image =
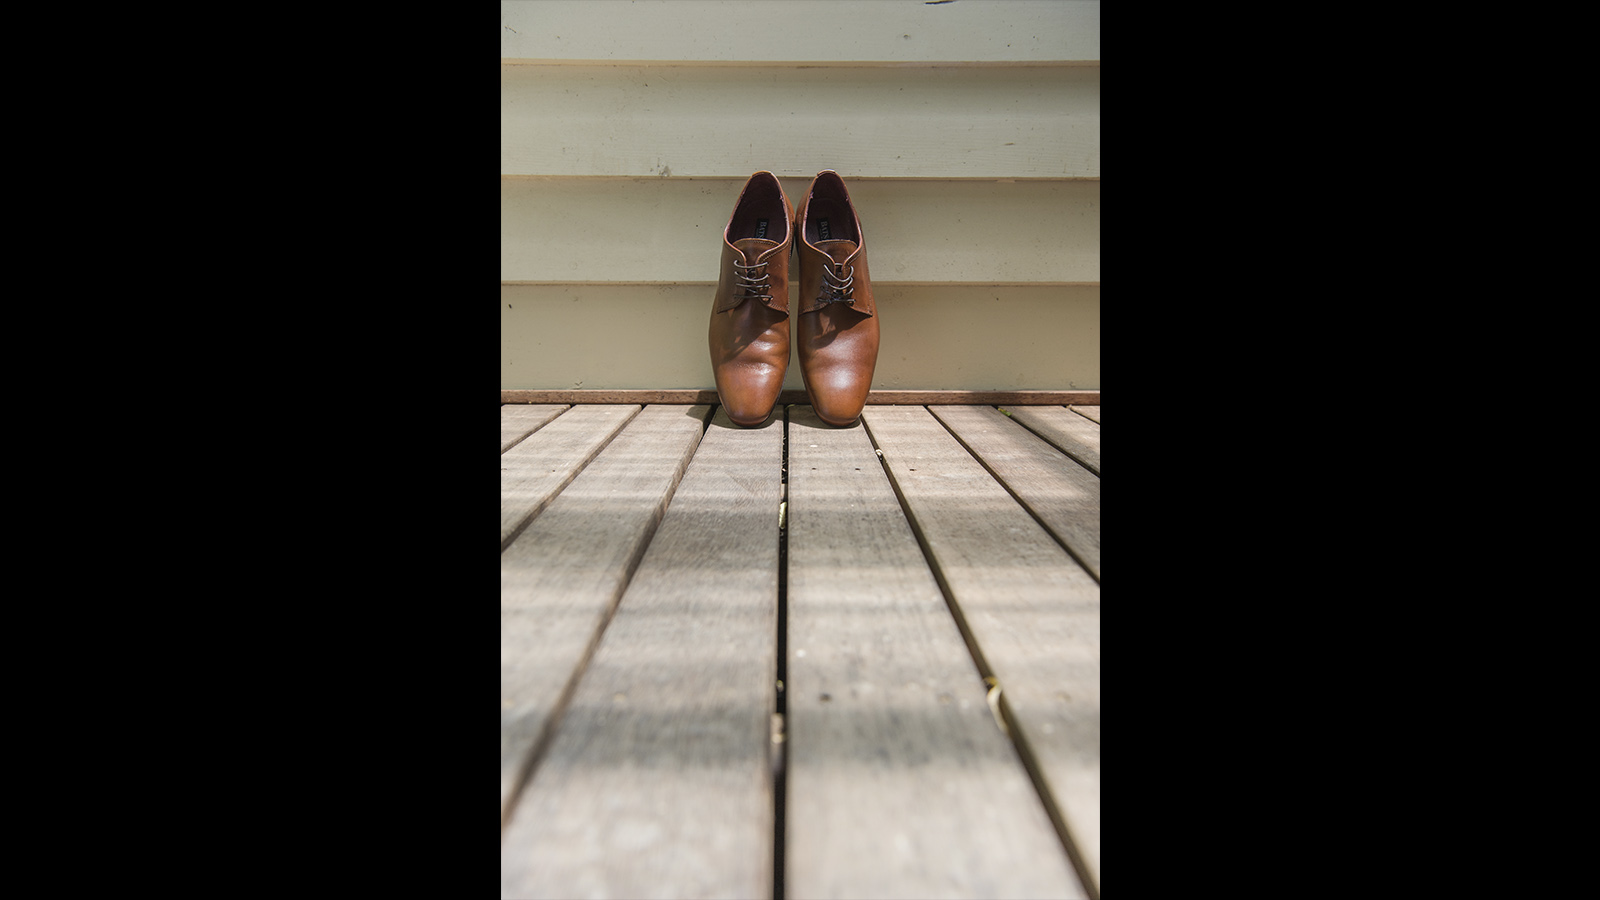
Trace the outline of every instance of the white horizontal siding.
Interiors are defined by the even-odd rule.
[[[895,286],[874,287],[881,328],[881,347],[872,388],[878,390],[1099,390],[1100,384],[1098,286]],[[708,285],[501,285],[501,389],[603,389],[664,388],[715,389],[706,341],[713,288]],[[798,366],[791,360],[784,388],[804,389]]]
[[[571,66],[501,66],[501,174],[558,175],[744,177],[761,168],[789,176],[811,175],[830,167],[849,177],[993,178],[1098,178],[1100,174],[1099,67],[906,68],[854,68]]]
[[[845,177],[868,237],[884,340],[873,388],[884,390],[1100,389],[1100,155],[1099,3],[1080,0],[965,0],[932,4],[916,0],[639,0],[508,0],[502,3],[501,164],[502,387],[508,389],[708,389],[712,384],[705,334],[723,227],[747,176],[758,170],[774,171],[795,203],[817,171],[833,168]],[[801,389],[798,367],[792,361],[786,388]]]
[[[868,241],[874,282],[1098,284],[1100,251],[1100,185],[1097,181],[1025,182],[852,180],[848,185]],[[549,178],[501,179],[501,282],[715,282],[720,264],[720,236],[746,178],[732,179]],[[780,179],[792,204],[798,205],[811,179]]]
[[[1099,62],[1099,0],[970,0],[933,4],[918,0],[636,0],[515,0],[502,3],[501,51],[503,61],[682,61],[722,63],[827,62],[951,63],[956,62]]]

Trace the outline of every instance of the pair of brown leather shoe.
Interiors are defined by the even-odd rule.
[[[793,330],[805,386],[819,419],[836,426],[847,426],[858,420],[871,384],[879,343],[879,330],[860,223],[840,175],[831,169],[817,174],[798,210],[793,211],[775,175],[766,171],[754,173],[743,189],[724,233],[720,275],[709,330],[710,353],[718,394],[731,420],[742,426],[757,426],[767,420],[780,392],[790,356],[791,322],[789,299],[791,246],[798,249],[799,304]]]

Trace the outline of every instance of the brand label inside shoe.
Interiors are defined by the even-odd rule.
[[[818,219],[818,227],[820,235],[820,239],[825,240],[831,239],[829,220],[825,218]]]
[[[758,222],[754,236],[756,238],[766,238],[769,220],[762,217]]]

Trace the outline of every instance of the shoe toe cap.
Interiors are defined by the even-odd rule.
[[[761,425],[770,417],[782,387],[783,372],[772,367],[741,367],[736,370],[719,373],[717,387],[719,398],[729,419],[739,426],[749,427]]]

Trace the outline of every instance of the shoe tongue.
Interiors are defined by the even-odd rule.
[[[747,238],[733,241],[733,247],[742,253],[745,265],[755,265],[761,254],[779,246],[779,242],[771,240],[758,238]]]
[[[815,246],[824,253],[828,254],[835,264],[843,264],[858,248],[858,243],[849,240],[837,239],[816,242]]]

